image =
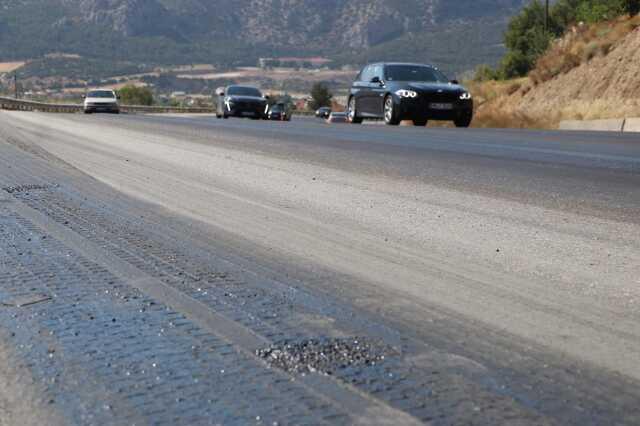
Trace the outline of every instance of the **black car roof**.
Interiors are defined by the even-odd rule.
[[[367,65],[372,65],[393,66],[420,66],[425,67],[436,68],[438,68],[430,64],[415,63],[395,62],[378,62],[380,63],[375,63],[369,64]]]
[[[229,88],[234,88],[238,87],[243,88],[248,88],[255,89],[259,91],[261,90],[257,87],[248,85],[239,85],[235,84],[237,85],[230,85],[226,87]]]

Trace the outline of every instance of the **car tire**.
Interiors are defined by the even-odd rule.
[[[413,122],[414,126],[420,127],[424,127],[427,126],[428,122],[428,120],[426,119],[414,119]]]
[[[454,123],[457,128],[468,128],[470,125],[472,121],[472,116],[473,115],[469,114],[454,120]]]
[[[357,115],[356,101],[355,97],[351,97],[349,100],[348,104],[347,115],[348,122],[352,124],[361,124],[363,121],[363,119]]]
[[[384,101],[384,122],[388,125],[396,126],[400,124],[401,120],[398,114],[396,106],[392,96],[388,94]]]
[[[84,110],[84,114],[88,114],[87,115],[91,114],[91,111],[87,110]]]

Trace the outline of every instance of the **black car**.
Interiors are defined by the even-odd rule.
[[[453,121],[457,127],[469,127],[473,117],[473,101],[470,93],[455,80],[451,81],[435,67],[429,65],[397,63],[379,63],[365,66],[351,87],[347,109],[350,123],[360,124],[363,119],[383,119],[388,125],[397,125],[403,120],[412,120],[416,126],[425,126],[430,119]]]
[[[268,107],[268,97],[264,96],[256,87],[233,85],[225,88],[220,88],[215,92],[218,96],[217,109],[216,114],[217,118],[242,117],[257,119],[261,119],[266,118]]]
[[[332,111],[332,109],[328,107],[322,107],[315,111],[315,116],[319,118],[327,119],[330,115]]]
[[[266,117],[268,120],[287,121],[291,121],[291,115],[287,107],[284,103],[277,103],[272,105],[269,109]]]

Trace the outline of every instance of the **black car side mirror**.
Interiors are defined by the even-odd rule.
[[[459,83],[459,81],[455,79],[454,79],[450,81],[451,84],[458,85]]]
[[[383,83],[380,77],[376,76],[372,78],[370,82],[373,84],[376,84],[383,85]]]

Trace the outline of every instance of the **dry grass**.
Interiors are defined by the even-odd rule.
[[[475,112],[472,127],[481,128],[556,128],[560,119],[555,117],[542,119],[528,115],[515,109],[508,101],[510,97],[518,94],[523,95],[528,89],[528,78],[521,78],[512,80],[501,81],[469,82],[467,86],[473,95]]]
[[[588,62],[596,57],[607,55],[615,45],[640,26],[640,16],[632,17],[625,16],[615,20],[591,25],[579,25],[571,29],[567,35],[554,43],[548,51],[537,61],[535,69],[530,73],[531,80],[535,85],[551,80],[559,75],[564,74],[584,63]]]
[[[12,72],[20,68],[25,65],[25,62],[0,62],[0,73],[5,73]]]
[[[640,100],[629,99],[627,100],[596,99],[587,101],[583,100],[575,100],[567,104],[557,111],[556,114],[559,120],[586,120],[609,119],[625,117],[640,117]]]
[[[585,120],[640,116],[640,99],[633,97],[611,99],[582,97],[573,99],[570,97],[541,108],[540,101],[554,96],[556,92],[545,95],[545,91],[553,90],[552,81],[597,57],[606,57],[617,46],[624,42],[631,33],[640,26],[640,16],[632,18],[624,17],[612,21],[595,24],[590,26],[582,25],[575,28],[562,39],[554,43],[546,54],[542,56],[529,76],[521,79],[502,81],[469,82],[468,87],[474,96],[476,111],[473,127],[508,128],[536,128],[555,129],[561,120]],[[576,78],[586,78],[583,74]],[[532,93],[538,94],[532,97]]]
[[[544,118],[531,116],[515,109],[492,103],[484,105],[477,110],[472,123],[472,127],[479,128],[508,128],[525,129],[556,129],[560,120],[557,116]]]
[[[614,102],[609,99],[583,100],[574,100],[553,111],[549,111],[542,115],[534,115],[523,112],[521,108],[521,99],[530,87],[517,80],[515,81],[476,83],[471,84],[477,93],[476,104],[476,110],[472,126],[479,128],[520,128],[557,129],[561,120],[590,120],[629,117],[640,117],[640,99],[618,99]],[[519,87],[515,92],[510,93],[515,87]]]
[[[527,84],[527,78],[519,78],[519,79],[496,81],[494,80],[482,82],[475,82],[473,81],[465,83],[466,86],[472,94],[475,100],[475,104],[476,108],[488,103],[496,101],[505,96],[509,96],[515,93]]]

